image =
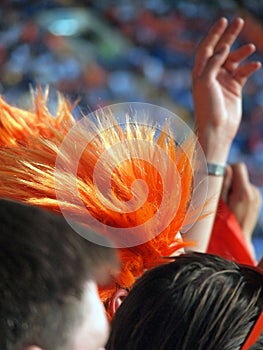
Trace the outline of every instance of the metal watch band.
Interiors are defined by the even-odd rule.
[[[226,171],[226,164],[207,163],[207,165],[208,175],[215,176],[224,176]]]

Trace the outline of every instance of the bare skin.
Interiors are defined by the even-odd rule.
[[[253,231],[258,220],[262,200],[261,199],[261,195],[259,189],[250,182],[247,168],[244,163],[236,163],[229,166],[224,180],[222,192],[222,198],[224,201],[235,215],[241,227],[245,237],[250,242],[252,235]]]
[[[259,189],[250,182],[247,168],[244,163],[235,163],[227,167],[227,171],[224,179],[221,197],[235,216],[241,228],[248,245],[253,256],[255,255],[252,240],[252,235],[259,217],[262,200]]]
[[[220,164],[225,164],[227,160],[231,144],[236,134],[240,124],[242,115],[242,90],[249,77],[261,67],[260,62],[254,61],[245,61],[255,50],[255,46],[251,43],[246,44],[231,52],[231,47],[236,40],[244,25],[244,21],[239,17],[229,24],[225,18],[221,18],[213,25],[208,34],[202,41],[199,46],[197,51],[192,74],[193,88],[193,94],[195,109],[195,122],[198,138],[208,162]],[[187,234],[187,240],[194,240],[196,243],[195,250],[205,252],[209,242],[215,216],[217,206],[223,183],[223,177],[209,176],[208,185],[208,199],[210,199],[209,205],[207,209],[209,213],[213,213],[193,226]]]

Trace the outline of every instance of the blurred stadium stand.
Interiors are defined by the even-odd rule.
[[[80,97],[80,108],[85,114],[98,107],[118,102],[141,101],[157,104],[171,110],[191,124],[193,119],[193,105],[191,93],[191,70],[194,54],[197,44],[214,21],[222,15],[230,19],[240,15],[246,19],[246,25],[237,45],[249,40],[256,43],[258,51],[253,56],[263,62],[263,0],[224,0],[220,1],[170,0],[145,0],[95,1],[45,0],[33,2],[28,0],[0,1],[0,92],[10,102],[22,106],[28,104],[29,86],[50,85],[51,97],[56,101],[54,91],[58,89],[74,100]],[[252,182],[263,189],[263,69],[250,79],[245,88],[244,95],[244,115],[242,124],[231,151],[230,161],[244,161],[248,166]],[[263,256],[263,211],[254,234],[258,256]],[[76,118],[81,110],[76,110]]]

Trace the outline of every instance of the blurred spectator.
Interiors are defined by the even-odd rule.
[[[0,12],[1,17],[0,32],[0,91],[10,103],[22,103],[30,85],[48,84],[66,94],[72,99],[81,98],[80,105],[85,113],[103,105],[127,101],[143,101],[158,104],[175,111],[179,108],[181,118],[188,118],[193,112],[190,76],[195,48],[201,38],[215,20],[222,15],[232,18],[241,15],[246,18],[247,26],[244,35],[239,38],[239,46],[243,39],[255,42],[263,34],[262,17],[263,1],[237,2],[204,0],[200,3],[193,0],[171,2],[164,0],[148,0],[141,3],[130,0],[115,2],[109,0],[102,3],[97,1],[48,0],[43,2],[32,3],[28,0],[1,1]],[[247,163],[251,181],[262,187],[263,171],[262,145],[263,133],[262,109],[263,103],[263,74],[261,70],[251,78],[245,89],[244,98],[244,116],[240,131],[232,147],[231,161],[243,161]],[[262,60],[260,41],[256,58]]]

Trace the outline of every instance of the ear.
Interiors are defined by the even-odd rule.
[[[125,298],[128,294],[128,291],[125,289],[122,288],[118,289],[112,297],[109,304],[109,312],[112,318],[114,316],[119,307],[122,303]]]

